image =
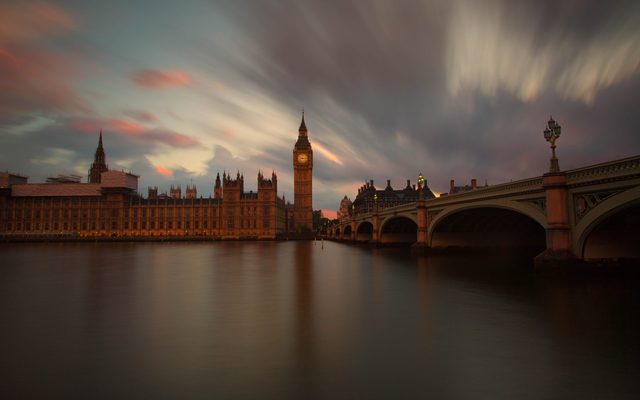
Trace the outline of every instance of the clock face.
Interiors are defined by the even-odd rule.
[[[298,154],[297,159],[298,163],[303,164],[307,163],[308,159],[308,158],[307,154],[303,153],[299,153],[301,154]]]

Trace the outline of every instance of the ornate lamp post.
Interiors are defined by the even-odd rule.
[[[420,200],[424,199],[423,198],[423,194],[424,178],[423,176],[420,172],[417,181],[418,181],[419,199]]]
[[[547,128],[543,132],[546,140],[551,144],[552,156],[550,160],[550,172],[553,173],[560,171],[558,160],[555,151],[556,147],[555,142],[559,137],[561,133],[561,126],[551,117],[547,124]]]
[[[375,193],[373,198],[374,200],[374,211],[376,211],[377,213],[378,207],[378,198],[377,193]]]

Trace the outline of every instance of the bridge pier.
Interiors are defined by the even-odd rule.
[[[380,239],[380,220],[378,212],[376,206],[376,209],[372,217],[372,226],[373,224],[372,238],[370,242],[371,244],[376,245],[379,243]]]
[[[546,250],[535,257],[535,261],[536,265],[543,265],[570,262],[578,260],[573,251],[572,242],[572,231],[569,216],[568,190],[566,174],[563,172],[552,172],[543,175],[543,187],[545,191],[546,199],[547,224],[546,231]]]
[[[353,220],[350,222],[351,228],[350,240],[355,243],[357,235],[356,229],[356,226],[357,224],[355,220]]]
[[[416,242],[411,246],[416,250],[429,248],[428,242],[428,238],[427,234],[428,230],[426,205],[424,199],[421,199],[416,202],[417,214],[417,220],[418,224]]]

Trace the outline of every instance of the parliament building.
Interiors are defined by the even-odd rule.
[[[158,187],[149,187],[146,199],[138,193],[138,176],[124,171],[108,170],[101,132],[93,163],[88,172],[88,184],[71,177],[52,178],[45,183],[28,183],[27,178],[14,174],[0,172],[0,237],[8,238],[33,237],[125,237],[208,237],[214,239],[272,239],[289,236],[312,228],[312,154],[303,115],[298,138],[294,148],[294,205],[286,204],[284,198],[277,195],[278,180],[274,171],[269,178],[259,172],[257,178],[257,191],[244,192],[244,174],[237,173],[234,177],[224,172],[221,178],[218,172],[211,196],[198,197],[196,187],[187,184],[184,197],[180,186],[171,186],[169,194],[158,194]]]

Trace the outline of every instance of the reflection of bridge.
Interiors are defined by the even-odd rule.
[[[640,157],[638,156],[558,173],[549,173],[542,176],[478,189],[461,193],[353,215],[350,220],[330,229],[329,236],[335,239],[373,243],[403,243],[432,248],[445,247],[505,247],[521,246],[546,248],[538,260],[577,258],[591,259],[608,258],[640,258]]]

